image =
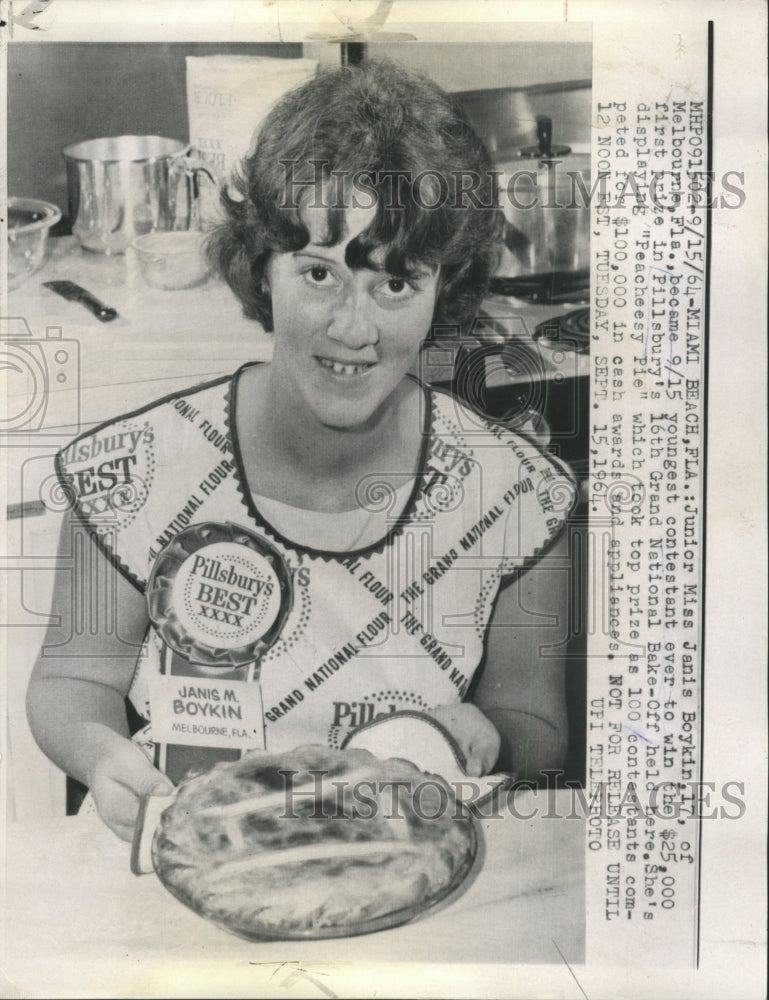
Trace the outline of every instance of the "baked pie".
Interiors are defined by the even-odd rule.
[[[448,784],[438,776],[424,774],[405,759],[380,760],[365,750],[336,750],[307,745],[285,754],[252,751],[235,762],[217,764],[209,772],[187,779],[162,815],[152,843],[152,861],[159,878],[174,895],[201,915],[235,933],[251,939],[334,937],[378,930],[404,922],[446,897],[467,876],[476,853],[476,833],[472,818],[461,807]]]

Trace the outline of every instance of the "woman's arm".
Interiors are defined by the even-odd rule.
[[[28,686],[27,708],[30,727],[41,749],[63,770],[90,787],[101,817],[119,836],[130,840],[141,794],[172,789],[171,783],[153,767],[143,751],[129,739],[125,702],[148,623],[144,597],[112,565],[91,540],[84,529],[66,517],[60,537],[52,609],[53,622],[49,627]],[[83,546],[86,556],[76,561],[73,557],[77,545]]]
[[[485,664],[472,700],[499,731],[502,742],[496,768],[516,772],[519,777],[536,780],[544,769],[562,766],[567,749],[568,727],[565,697],[565,645],[568,634],[570,560],[567,539],[564,535],[539,562],[499,593],[488,629]]]

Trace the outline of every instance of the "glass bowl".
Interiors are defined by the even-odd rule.
[[[133,240],[132,245],[137,254],[142,274],[147,283],[154,287],[168,290],[189,288],[201,283],[207,278],[209,268],[203,251],[204,233],[197,231],[155,231],[138,237]]]
[[[8,288],[14,289],[20,286],[28,277],[42,266],[48,252],[48,238],[51,228],[61,219],[62,213],[56,205],[38,199],[10,197],[8,201]]]

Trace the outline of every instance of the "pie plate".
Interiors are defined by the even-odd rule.
[[[382,813],[387,822],[372,831],[374,839],[356,833],[340,840],[331,829],[341,823],[356,823],[360,818],[336,815],[322,818],[319,837],[308,841],[304,837],[284,839],[276,849],[246,843],[244,854],[222,865],[232,868],[216,890],[205,893],[206,866],[193,878],[178,878],[178,871],[185,861],[163,843],[168,827],[161,817],[177,797],[147,796],[142,802],[132,853],[132,870],[137,874],[154,871],[172,896],[208,921],[233,934],[252,941],[309,940],[362,935],[400,926],[449,905],[469,887],[483,864],[483,838],[475,816],[456,800],[449,800],[452,811],[447,834],[438,833],[438,841],[386,839],[390,817]],[[284,882],[279,873],[284,869],[290,893],[286,921],[281,927],[279,910],[269,909],[264,920],[252,908],[249,898],[244,905],[241,885],[232,891],[239,897],[228,912],[227,886],[237,882],[241,868],[254,886],[254,895],[273,890],[279,898]],[[394,909],[382,912],[380,867],[392,865],[392,885],[399,888],[410,878],[424,881],[425,889],[418,900],[403,906],[403,895],[393,900]],[[271,823],[284,807],[277,804],[278,796],[285,803],[285,793],[261,792],[252,801],[258,802],[256,820],[249,806],[245,821],[248,830],[260,821],[259,813]],[[373,887],[353,896],[349,920],[344,914],[344,906],[328,892],[344,894],[347,886],[357,887],[369,871]],[[456,866],[445,883],[423,872],[435,872],[435,858],[441,870],[446,863],[444,851],[451,851]],[[238,800],[231,804],[204,807],[202,811],[219,820],[221,813],[241,809]],[[317,891],[319,917],[307,913],[301,908]],[[413,871],[400,863],[411,850],[419,856]],[[352,753],[374,760],[367,751],[336,752]],[[458,836],[450,824],[461,824]],[[406,818],[393,815],[392,819],[407,823]],[[215,863],[211,872],[221,879]],[[377,911],[367,918],[366,909]],[[311,926],[296,926],[306,920]],[[332,898],[331,913],[326,907]]]
[[[416,904],[400,908],[373,918],[361,920],[350,924],[303,930],[287,929],[278,929],[264,925],[242,925],[233,920],[216,919],[202,912],[191,899],[159,877],[165,888],[183,904],[210,922],[224,930],[251,941],[306,940],[316,940],[357,936],[382,931],[400,926],[441,910],[452,903],[466,891],[482,867],[482,839],[475,819],[468,815],[472,836],[472,847],[465,864],[455,872],[451,882],[432,897],[428,897]]]

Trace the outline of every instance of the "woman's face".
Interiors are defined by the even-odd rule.
[[[304,217],[310,231],[310,243],[299,251],[273,254],[266,271],[272,302],[275,341],[273,370],[297,404],[297,418],[302,410],[325,426],[346,430],[364,426],[386,413],[387,403],[411,367],[430,328],[437,294],[438,270],[425,270],[412,279],[398,278],[381,269],[351,270],[344,261],[347,244],[367,228],[376,209],[350,208],[346,214],[346,233],[341,242],[331,247],[321,245],[326,229],[326,210],[308,208]]]

